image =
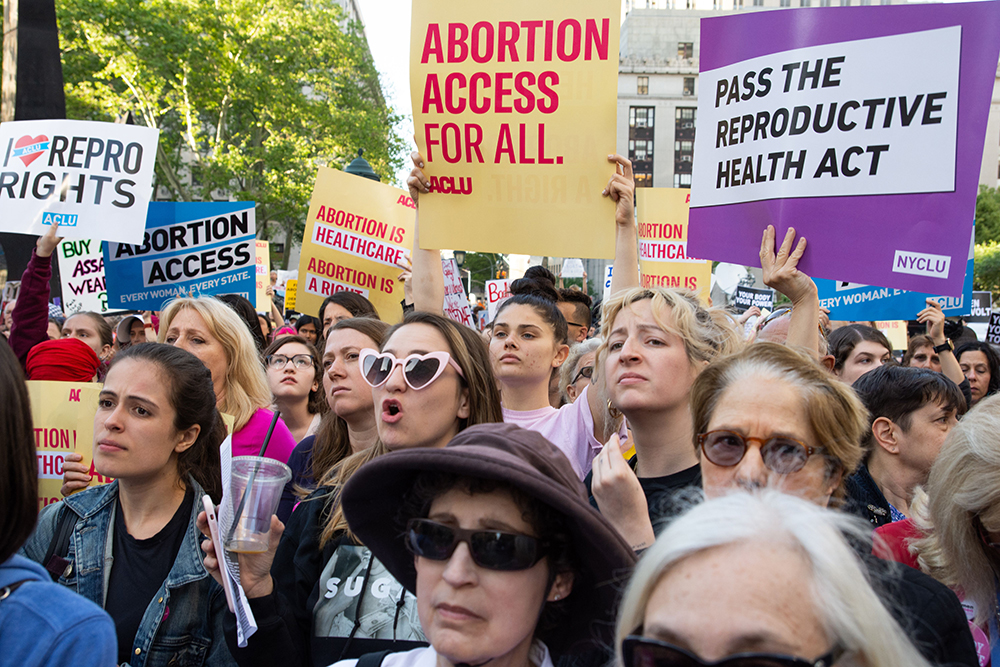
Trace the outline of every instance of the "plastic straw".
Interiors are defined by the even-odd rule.
[[[230,529],[227,541],[232,539],[249,495],[256,475],[260,468],[260,462],[254,464],[254,467],[249,474],[246,486],[234,515],[233,523]],[[272,419],[257,458],[263,458],[279,417],[279,412],[275,409]]]

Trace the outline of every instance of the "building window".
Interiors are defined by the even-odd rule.
[[[753,6],[758,7],[764,6],[764,4],[763,0],[753,0]]]
[[[693,42],[679,42],[678,45],[678,51],[677,56],[681,59],[689,59],[693,58]]]
[[[820,6],[823,7],[830,7],[831,5],[831,0],[820,0]]]
[[[779,0],[779,6],[783,8],[790,7],[790,1],[792,0]]]
[[[693,96],[695,92],[695,77],[684,77],[683,84],[683,96]]]
[[[859,4],[862,6],[870,6],[871,4],[871,0],[860,0]]]
[[[654,113],[655,109],[652,107],[630,107],[629,114],[629,128],[653,128],[654,124]]]
[[[653,140],[629,140],[629,159],[635,161],[651,161],[653,158]]]
[[[811,0],[800,0],[800,7],[810,7],[811,5]]]
[[[674,188],[685,187],[691,187],[691,174],[687,173],[683,174],[679,173],[674,173]]]
[[[629,131],[628,156],[632,163],[634,178],[637,187],[653,187],[654,161],[653,149],[654,143],[654,107],[629,107]]]
[[[649,80],[648,76],[637,76],[637,95],[648,95],[648,84]]]
[[[840,0],[840,6],[850,6],[850,0]]]

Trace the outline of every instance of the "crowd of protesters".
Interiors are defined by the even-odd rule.
[[[287,320],[278,307],[259,313],[240,295],[179,297],[152,311],[111,319],[92,312],[63,317],[48,295],[57,227],[39,239],[14,304],[5,309],[0,366],[0,664],[161,666],[531,667],[822,666],[988,665],[1000,651],[1000,397],[1000,357],[987,343],[947,338],[943,311],[933,300],[913,318],[924,327],[897,364],[889,339],[867,323],[831,323],[820,308],[815,283],[796,267],[808,246],[791,228],[781,241],[768,226],[760,244],[764,280],[791,304],[765,318],[755,309],[742,317],[684,290],[640,287],[631,163],[616,154],[604,193],[615,205],[616,254],[610,295],[602,305],[565,288],[543,266],[528,269],[482,334],[443,316],[444,289],[438,251],[416,248],[405,272],[403,320],[384,323],[368,299],[345,290],[327,297],[318,313]],[[266,456],[288,466],[292,476],[270,525],[266,552],[233,554],[256,631],[241,640],[201,498],[222,499],[222,452],[253,456],[267,437]],[[67,454],[61,500],[38,511],[34,435],[25,380],[102,383],[94,423],[93,464]],[[408,184],[415,206],[430,185],[416,153]]]

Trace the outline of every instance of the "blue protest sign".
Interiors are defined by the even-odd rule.
[[[969,258],[967,263],[962,295],[957,297],[929,294],[884,287],[877,287],[824,279],[814,279],[818,289],[821,306],[830,309],[830,320],[859,321],[884,320],[914,320],[918,312],[926,307],[926,299],[934,297],[941,305],[946,316],[961,316],[970,314],[972,306],[973,260]]]
[[[250,299],[255,293],[255,204],[251,202],[150,202],[148,210],[143,243],[139,245],[107,243],[104,250],[105,268],[109,307],[133,310],[159,310],[163,303],[179,295],[240,294]]]

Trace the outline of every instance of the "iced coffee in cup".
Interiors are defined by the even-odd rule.
[[[226,550],[238,553],[260,553],[268,550],[271,518],[276,512],[286,483],[291,479],[291,468],[276,460],[254,456],[241,456],[232,459],[230,502],[234,512],[235,524],[225,542]]]

